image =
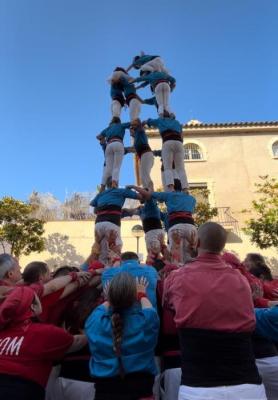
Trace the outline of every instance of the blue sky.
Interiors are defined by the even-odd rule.
[[[110,116],[109,84],[105,81],[115,66],[128,66],[133,56],[142,50],[149,54],[160,54],[171,73],[177,80],[177,86],[171,97],[171,105],[179,120],[184,123],[190,119],[197,119],[204,122],[258,121],[277,120],[278,88],[277,72],[278,2],[274,0],[142,0],[138,1],[130,0],[0,0],[0,113],[1,163],[2,167],[0,196],[9,195],[25,200],[32,191],[51,192],[62,201],[65,197],[66,192],[83,191],[94,191],[100,180],[102,170],[103,154],[94,136],[109,124]],[[121,185],[134,182],[132,157],[127,155],[123,164],[121,174]],[[156,109],[145,105],[141,117],[155,117]],[[128,121],[128,111],[122,114],[122,121]],[[142,97],[149,97],[148,89],[141,92]],[[136,76],[137,70],[131,73]]]

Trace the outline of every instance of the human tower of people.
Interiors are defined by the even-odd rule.
[[[111,78],[112,110],[112,122],[98,137],[105,151],[105,162],[101,190],[91,203],[96,212],[95,240],[88,258],[80,268],[63,266],[51,272],[46,262],[36,261],[27,264],[22,273],[18,260],[10,254],[0,254],[0,400],[165,400],[278,400],[278,280],[274,279],[261,254],[249,253],[243,263],[234,255],[224,251],[228,234],[222,226],[214,222],[207,222],[196,229],[192,216],[196,200],[188,193],[188,186],[184,169],[181,128],[169,108],[168,96],[176,81],[168,74],[159,56],[140,55],[135,57],[131,66],[126,70],[117,67]],[[120,221],[122,217],[136,213],[141,216],[149,256],[145,265],[140,263],[137,254],[129,251],[121,253]],[[140,160],[142,187],[131,186],[125,189],[119,189],[119,170],[124,151],[123,140],[125,130],[129,127],[134,138],[134,148]],[[145,124],[158,128],[162,137],[162,158],[165,182],[163,192],[154,192],[150,174],[153,158],[144,129]],[[155,95],[149,102],[157,105],[159,118],[141,122],[139,118],[140,107],[143,102],[136,93],[134,81],[149,83]],[[168,210],[163,216],[168,233],[169,246],[165,245],[160,212],[156,201],[164,201]],[[123,125],[119,119],[125,101],[130,106],[131,122]],[[122,209],[126,198],[138,199],[142,204],[137,210]],[[127,74],[131,67],[140,69],[140,78],[134,79]]]
[[[175,87],[175,80],[168,72],[161,58],[156,56],[142,54],[135,57],[132,64],[126,69],[117,66],[110,78],[112,106],[112,119],[108,127],[101,132],[97,137],[104,150],[105,160],[101,184],[100,192],[91,203],[95,210],[96,216],[95,233],[96,241],[100,246],[100,259],[105,265],[112,264],[108,253],[112,246],[116,255],[121,253],[122,243],[120,232],[120,223],[122,217],[134,215],[140,216],[145,234],[146,245],[148,254],[148,260],[169,257],[172,262],[183,263],[191,256],[192,251],[196,248],[197,234],[192,215],[196,201],[188,192],[189,188],[184,163],[184,154],[182,126],[176,119],[170,108],[169,101],[170,93]],[[125,152],[125,148],[123,143],[125,132],[129,128],[133,141],[133,147],[126,148],[126,153],[134,150],[139,161],[139,168],[142,187],[138,187],[131,185],[124,189],[119,188],[119,177],[121,165]],[[144,126],[157,127],[162,139],[162,150],[155,153],[161,154],[163,169],[162,174],[163,192],[154,192],[151,172],[154,162],[154,151],[150,147]],[[159,118],[140,121],[141,106],[145,103],[151,103],[156,105]],[[151,92],[155,95],[150,99],[142,100],[137,93],[137,89],[150,85]],[[122,209],[126,198],[141,200],[141,206],[135,209]],[[129,108],[130,122],[122,123],[120,118],[122,109],[126,103]],[[140,76],[136,78],[131,77],[128,72],[132,67],[140,71]],[[168,232],[169,250],[165,244],[162,220]],[[165,202],[167,209],[167,214],[160,211],[157,201]],[[140,87],[134,85],[142,81]]]

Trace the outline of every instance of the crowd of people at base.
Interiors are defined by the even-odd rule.
[[[61,399],[70,400],[140,400],[163,399],[169,400],[244,399],[262,399],[274,400],[278,398],[278,356],[277,352],[278,332],[278,281],[274,279],[262,256],[258,254],[249,254],[242,264],[234,254],[225,252],[226,232],[222,226],[209,221],[198,228],[197,255],[182,266],[161,261],[154,266],[140,263],[136,254],[131,252],[122,253],[115,265],[104,267],[98,259],[97,246],[93,246],[91,255],[81,269],[68,266],[61,267],[52,274],[45,262],[32,262],[25,267],[22,274],[17,259],[7,254],[0,254],[0,393],[2,399],[23,400]]]

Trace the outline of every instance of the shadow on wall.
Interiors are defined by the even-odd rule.
[[[84,258],[77,253],[75,247],[69,243],[69,237],[65,235],[62,235],[58,233],[55,233],[48,236],[45,242],[45,249],[53,256],[45,261],[47,263],[51,270],[53,270],[63,265],[75,266],[78,267],[84,262]]]
[[[233,232],[229,231],[227,237],[227,243],[242,243],[242,240],[239,235]]]

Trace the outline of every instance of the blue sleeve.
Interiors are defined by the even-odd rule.
[[[132,189],[123,189],[122,193],[125,198],[138,199],[138,196],[136,192],[131,190]]]
[[[135,79],[133,83],[145,82],[147,80],[146,77],[147,76],[141,76],[143,77],[139,77]]]
[[[89,264],[86,262],[84,262],[80,267],[81,271],[83,271],[87,272],[89,267]]]
[[[168,198],[168,193],[164,192],[153,192],[152,195],[153,198],[161,202],[166,202]]]
[[[149,118],[146,122],[149,127],[151,126],[156,127],[160,126],[159,125],[159,121],[157,119],[153,119]]]
[[[276,342],[278,338],[278,307],[275,307],[271,308],[257,308],[255,309],[256,321],[256,328],[255,332],[261,336],[262,336],[268,339]]]
[[[95,207],[97,207],[97,202],[99,195],[98,195],[90,202],[90,206]]]
[[[130,128],[130,122],[126,122],[128,123],[123,123],[121,124],[124,129],[126,129]]]
[[[100,135],[106,137],[107,135],[107,128],[105,129],[101,132],[100,131]]]

